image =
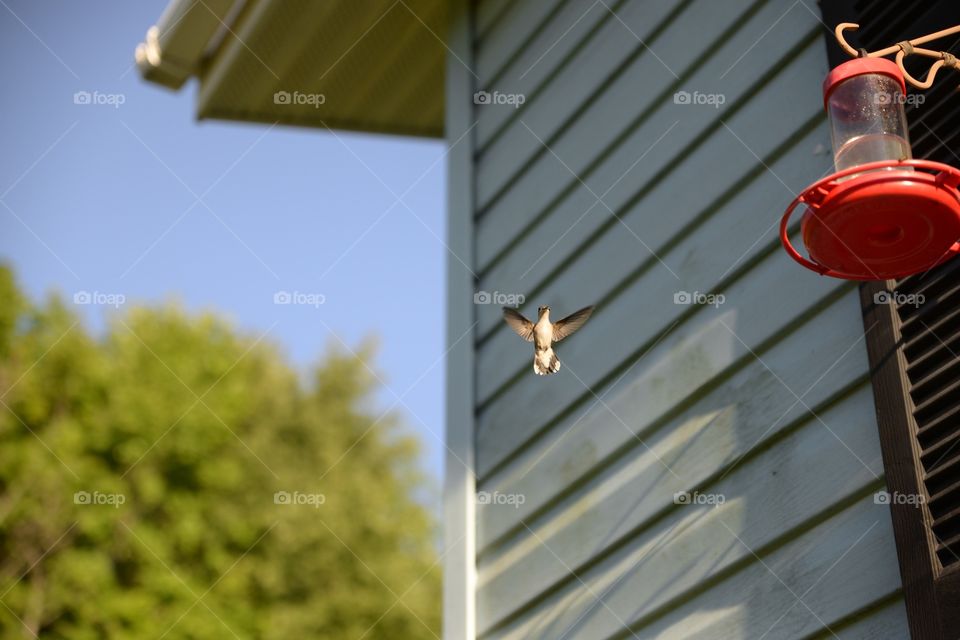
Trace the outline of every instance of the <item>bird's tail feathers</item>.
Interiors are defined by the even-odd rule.
[[[560,371],[561,363],[552,348],[535,353],[534,364],[534,370],[537,375],[548,375]]]

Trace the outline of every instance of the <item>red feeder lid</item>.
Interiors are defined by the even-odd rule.
[[[826,109],[828,97],[833,89],[841,83],[855,76],[869,74],[880,74],[892,77],[900,84],[903,95],[907,94],[904,76],[896,63],[884,58],[876,58],[862,57],[853,59],[839,65],[831,70],[825,78],[823,86],[824,105]]]
[[[791,256],[805,266],[825,275],[856,280],[882,280],[902,277],[927,270],[960,253],[960,171],[946,165],[922,160],[876,162],[846,170],[820,181],[806,190],[788,209],[781,223],[781,239]],[[808,206],[801,224],[802,237],[812,262],[803,258],[788,244],[787,223],[792,208],[801,202]],[[842,182],[835,179],[859,172],[863,172]],[[932,174],[918,169],[940,172]]]

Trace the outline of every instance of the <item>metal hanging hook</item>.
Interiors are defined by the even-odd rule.
[[[955,34],[960,33],[960,24],[924,36],[904,41],[877,51],[867,53],[867,57],[882,57],[896,53],[895,61],[908,83],[919,89],[927,89],[931,87],[939,70],[944,67],[960,71],[960,61],[953,55],[945,51],[938,51],[919,47],[919,45]],[[924,80],[915,79],[905,68],[903,62],[906,57],[912,55],[919,55],[936,59],[929,69]],[[855,23],[839,23],[835,29],[835,36],[842,49],[852,57],[858,57],[862,54],[847,42],[844,35],[845,31],[858,29],[859,25]]]

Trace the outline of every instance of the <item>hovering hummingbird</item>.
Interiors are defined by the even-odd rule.
[[[584,325],[594,310],[594,306],[585,307],[556,322],[551,322],[549,316],[550,306],[539,306],[538,311],[538,321],[534,324],[516,310],[508,307],[503,307],[503,316],[508,326],[526,341],[535,343],[534,370],[537,375],[546,375],[558,372],[561,364],[553,350],[552,343],[560,341],[572,334]]]

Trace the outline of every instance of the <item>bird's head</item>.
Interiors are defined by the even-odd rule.
[[[538,317],[541,316],[550,311],[550,307],[548,306],[541,306],[539,307],[538,308]]]

